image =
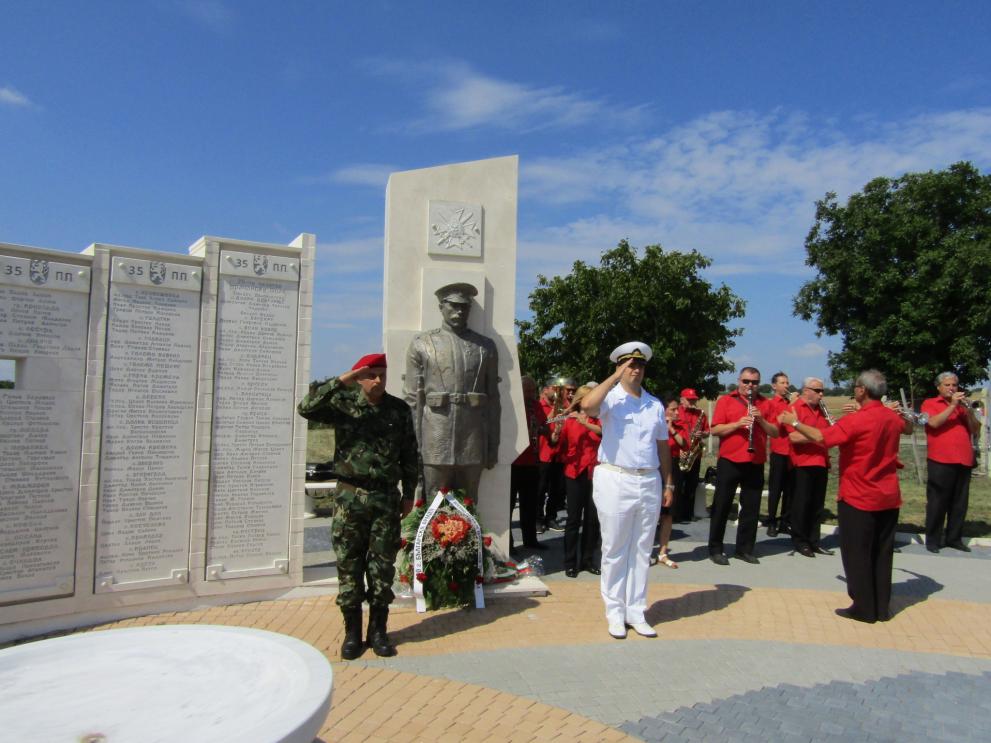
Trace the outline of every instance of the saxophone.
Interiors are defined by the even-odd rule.
[[[703,445],[701,432],[703,421],[703,414],[701,409],[695,424],[692,429],[687,447],[680,452],[678,465],[681,472],[689,472],[701,455]]]

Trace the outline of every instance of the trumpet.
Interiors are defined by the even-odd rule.
[[[929,417],[928,413],[921,412],[917,413],[909,408],[905,395],[904,389],[901,389],[901,396],[902,399],[900,408],[892,408],[900,415],[907,420],[911,420],[914,425],[924,426],[928,423]],[[887,405],[889,401],[886,396],[882,396],[882,403]]]
[[[835,421],[829,411],[823,399],[820,398],[819,403],[820,408],[830,427],[835,426]]]

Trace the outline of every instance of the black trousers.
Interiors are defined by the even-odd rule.
[[[536,530],[538,506],[538,467],[534,465],[511,465],[511,491],[510,514],[518,499],[519,507],[519,522],[524,545],[531,546],[537,543],[537,534]]]
[[[853,603],[851,609],[858,617],[869,621],[889,619],[892,576],[894,541],[899,512],[898,508],[879,511],[863,511],[839,500],[838,505],[838,519],[841,553],[847,584],[847,592]]]
[[[676,489],[674,508],[674,517],[676,521],[691,521],[694,515],[695,501],[695,495],[700,478],[701,456],[687,472],[681,472],[676,462],[672,462],[672,470],[677,471],[675,479]]]
[[[943,544],[951,544],[960,542],[969,503],[969,490],[972,473],[971,468],[964,465],[939,463],[927,458],[928,477],[926,495],[927,499],[925,532],[927,546],[939,547]],[[943,540],[945,527],[945,543]]]
[[[538,495],[538,512],[541,504],[544,506],[543,521],[546,522],[557,517],[558,511],[564,507],[564,485],[563,462],[540,462],[538,466],[539,472]],[[540,500],[545,496],[546,500]]]
[[[828,470],[825,466],[802,466],[793,469],[794,487],[790,522],[792,542],[796,549],[806,546],[814,549],[820,545],[820,529],[826,494]]]
[[[597,511],[592,498],[592,482],[586,469],[578,478],[565,477],[567,512],[567,518],[564,534],[564,569],[583,567],[598,567],[601,559],[597,557],[601,537]],[[580,562],[578,555],[579,541],[581,546]]]
[[[768,481],[768,525],[791,526],[792,500],[795,486],[793,472],[788,455],[771,453],[770,458]],[[779,501],[781,506],[780,520],[778,516]]]
[[[740,500],[740,514],[737,528],[736,551],[742,554],[753,554],[755,546],[761,496],[764,482],[764,469],[762,464],[744,463],[737,463],[721,457],[717,463],[716,487],[711,512],[709,541],[708,546],[710,555],[724,552],[723,543],[728,516],[738,485],[741,491]]]

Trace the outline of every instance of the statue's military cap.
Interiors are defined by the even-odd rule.
[[[462,282],[451,283],[436,290],[435,294],[440,302],[451,302],[467,304],[479,293],[476,287],[470,284]]]

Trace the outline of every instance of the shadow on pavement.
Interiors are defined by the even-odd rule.
[[[647,622],[654,625],[679,619],[697,616],[723,609],[737,602],[751,589],[745,586],[729,584],[716,584],[714,588],[694,591],[675,598],[660,600],[651,605],[645,614]]]
[[[414,644],[418,642],[432,640],[466,630],[483,626],[502,618],[537,608],[540,604],[536,600],[526,597],[518,598],[503,598],[497,601],[488,601],[484,610],[477,610],[470,608],[440,613],[429,613],[417,622],[399,629],[390,630],[389,634],[395,644]]]
[[[945,588],[943,584],[928,576],[922,575],[903,568],[895,568],[896,571],[914,576],[905,582],[893,585],[893,594],[890,609],[893,616],[910,607],[926,600],[931,596]]]

